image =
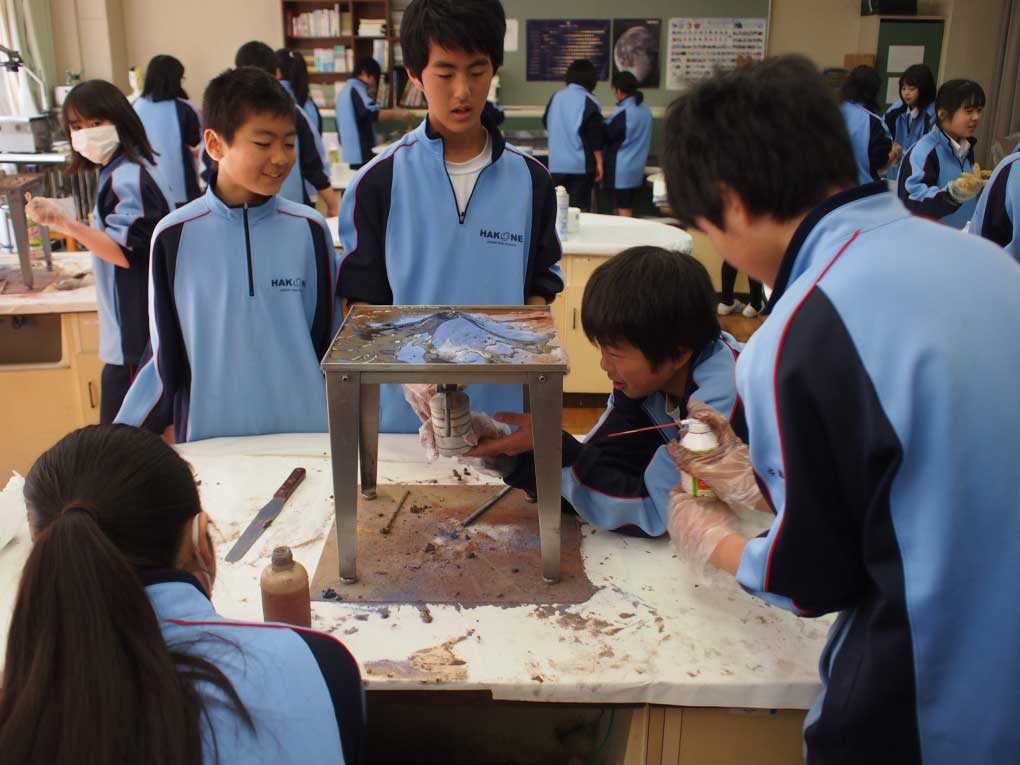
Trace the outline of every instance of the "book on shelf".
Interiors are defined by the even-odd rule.
[[[309,73],[350,73],[353,69],[353,49],[342,45],[337,45],[330,48],[317,48],[302,51]]]
[[[293,14],[289,18],[289,36],[295,38],[334,37],[345,35],[351,35],[352,21],[350,12],[340,10],[339,4],[335,4],[332,9],[320,9]]]
[[[383,19],[361,19],[359,22],[357,35],[361,37],[382,37],[387,35],[387,22]]]

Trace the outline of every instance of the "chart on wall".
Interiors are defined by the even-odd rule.
[[[622,71],[632,72],[641,88],[658,88],[660,84],[660,59],[659,55],[662,19],[613,19],[613,76]]]
[[[608,80],[610,67],[610,20],[573,20],[529,19],[526,26],[527,64],[527,81],[562,81],[569,64],[577,59],[588,59],[595,65],[599,80]]]
[[[691,83],[713,75],[716,71],[735,68],[739,62],[760,60],[765,58],[768,22],[767,18],[670,18],[668,30],[667,70],[666,87],[671,90],[681,90]]]

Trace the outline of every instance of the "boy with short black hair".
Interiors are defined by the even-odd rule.
[[[149,320],[153,359],[137,375],[116,420],[162,433],[172,421],[175,441],[270,433],[324,431],[327,426],[324,383],[319,365],[334,331],[336,254],[324,220],[315,210],[283,198],[279,191],[295,161],[295,117],[293,99],[271,75],[249,66],[222,73],[210,82],[204,96],[205,146],[218,165],[205,195],[163,218],[152,235]]]
[[[296,133],[297,161],[289,173],[280,191],[282,196],[295,202],[313,207],[308,188],[314,189],[325,204],[327,217],[334,217],[339,211],[339,197],[331,187],[329,167],[323,161],[324,153],[317,148],[317,134],[306,113],[295,102],[294,106]],[[257,68],[271,75],[279,81],[283,78],[276,53],[266,44],[260,41],[250,41],[240,46],[235,56],[235,66]],[[208,167],[210,158],[208,152],[203,152],[203,161]],[[204,174],[208,183],[209,169]]]
[[[555,228],[556,206],[554,190],[548,172],[540,163],[506,143],[500,131],[483,117],[490,81],[502,63],[505,19],[499,0],[414,0],[403,14],[401,38],[405,64],[412,81],[425,93],[430,111],[421,125],[362,168],[343,197],[338,231],[345,250],[338,286],[339,294],[350,302],[425,305],[515,305],[551,302],[564,285],[558,267],[561,251]],[[405,401],[399,386],[382,386],[380,424],[381,432],[417,432],[422,422]],[[522,409],[522,394],[520,386],[478,385],[469,389],[474,408],[487,412]]]
[[[351,75],[336,97],[336,117],[343,159],[354,170],[358,170],[374,156],[373,148],[377,142],[373,125],[379,121],[394,120],[412,121],[414,116],[406,109],[388,109],[379,107],[372,94],[376,92],[382,73],[379,63],[373,57],[365,57],[358,60]]]
[[[634,247],[606,260],[594,271],[585,288],[581,310],[582,325],[587,338],[601,349],[603,367],[614,385],[606,411],[582,442],[564,432],[562,492],[578,514],[594,526],[638,535],[659,536],[666,532],[670,490],[681,480],[665,445],[678,436],[679,421],[687,417],[688,400],[699,399],[725,414],[739,433],[744,433],[743,413],[734,387],[734,368],[741,345],[719,328],[715,294],[707,271],[693,256],[656,247]],[[496,420],[519,428],[503,439],[485,441],[466,456],[491,457],[503,454],[521,454],[505,481],[534,495],[536,489],[530,415],[499,413]],[[655,426],[673,426],[620,436],[614,434]]]
[[[807,763],[992,763],[1013,761],[1020,744],[1018,695],[1020,616],[1013,585],[1020,565],[1020,501],[1016,486],[1016,456],[1020,451],[1020,409],[1016,405],[1016,381],[1020,376],[1019,269],[997,246],[912,215],[882,181],[859,186],[852,149],[827,83],[814,65],[802,57],[780,57],[708,79],[680,97],[667,118],[664,167],[673,213],[704,231],[726,260],[773,288],[770,317],[749,342],[737,364],[736,384],[748,418],[749,450],[735,442],[721,416],[697,411],[714,428],[722,446],[706,456],[672,448],[680,469],[713,486],[717,501],[676,493],[670,511],[670,534],[682,553],[732,572],[746,591],[805,617],[841,611],[820,664],[824,689],[805,723]],[[768,533],[749,539],[736,530],[733,509],[765,499],[778,515]],[[953,295],[931,311],[931,294]]]

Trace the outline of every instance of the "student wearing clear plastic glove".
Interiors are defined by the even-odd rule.
[[[419,432],[419,440],[425,452],[427,461],[431,463],[438,459],[440,453],[433,422],[432,399],[439,393],[439,386],[435,384],[406,384],[402,386],[405,399],[422,422]],[[509,426],[494,420],[484,412],[470,411],[470,426],[463,435],[463,451],[467,451],[483,440],[502,438],[509,435],[511,431]],[[463,458],[483,469],[501,473],[497,460]],[[458,386],[458,391],[463,391],[465,386]]]

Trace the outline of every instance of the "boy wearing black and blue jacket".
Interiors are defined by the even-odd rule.
[[[535,160],[507,143],[499,130],[483,116],[490,80],[502,62],[505,19],[499,0],[413,0],[403,15],[401,43],[410,78],[426,95],[430,110],[424,122],[360,170],[343,197],[338,231],[345,251],[338,280],[338,295],[353,303],[420,305],[513,305],[550,303],[563,286],[558,264],[562,252],[555,228],[556,206],[554,190],[548,171]],[[382,386],[380,426],[381,432],[417,432],[422,422],[406,402],[399,386]],[[490,385],[469,387],[473,408],[490,413],[501,410],[520,411],[523,404],[521,387]]]
[[[206,148],[219,166],[205,195],[163,218],[152,236],[149,319],[153,358],[136,377],[116,420],[162,433],[172,422],[176,441],[268,433],[325,431],[327,426],[324,381],[318,364],[331,340],[339,313],[335,305],[336,254],[324,219],[314,210],[283,198],[279,192],[296,159],[294,102],[275,78],[253,67],[242,67],[217,76],[206,89],[204,107]]]
[[[693,256],[656,247],[633,247],[599,265],[586,284],[581,309],[582,326],[588,338],[600,348],[603,368],[614,385],[605,412],[582,442],[569,434],[563,433],[562,495],[580,516],[595,527],[653,538],[666,533],[670,491],[681,480],[666,445],[679,436],[679,422],[687,417],[689,400],[697,399],[724,413],[736,431],[746,437],[743,414],[734,383],[734,372],[741,344],[719,328],[714,290],[706,270]],[[507,484],[536,494],[530,415],[499,413],[495,419],[518,428],[508,437],[484,441],[465,456],[491,458],[501,455],[520,455],[515,462],[499,463]],[[640,300],[621,299],[627,295],[642,295]]]
[[[359,60],[343,88],[337,93],[335,105],[336,120],[341,144],[342,158],[353,170],[357,170],[374,157],[373,147],[377,144],[374,125],[380,121],[396,119],[410,122],[413,118],[412,113],[404,109],[382,109],[375,101],[372,94],[376,91],[382,72],[379,63],[369,56]]]
[[[564,187],[569,194],[570,205],[590,212],[593,187],[604,178],[603,148],[605,141],[605,125],[599,101],[593,94],[598,81],[598,74],[592,62],[586,59],[577,59],[569,65],[565,74],[566,87],[558,91],[550,98],[543,116],[543,123],[548,133],[549,167],[555,185]]]
[[[1020,451],[1020,409],[1015,404],[1020,367],[1019,268],[993,244],[911,214],[881,181],[859,187],[853,153],[826,81],[811,61],[788,55],[710,78],[679,98],[667,119],[664,167],[672,209],[705,233],[725,259],[773,288],[770,317],[745,346],[737,365],[736,383],[749,427],[748,447],[731,438],[723,414],[696,411],[718,434],[721,447],[703,456],[671,447],[679,468],[713,487],[716,501],[676,492],[670,510],[670,536],[683,555],[728,570],[749,593],[807,618],[838,612],[819,665],[823,690],[805,722],[806,763],[937,764],[1010,762],[1020,747],[1019,653],[1020,617],[1014,585],[1020,570],[1020,496],[1016,488],[1016,456]],[[740,534],[733,511],[765,501],[777,514],[770,530],[752,539]],[[932,312],[931,294],[953,295]]]

